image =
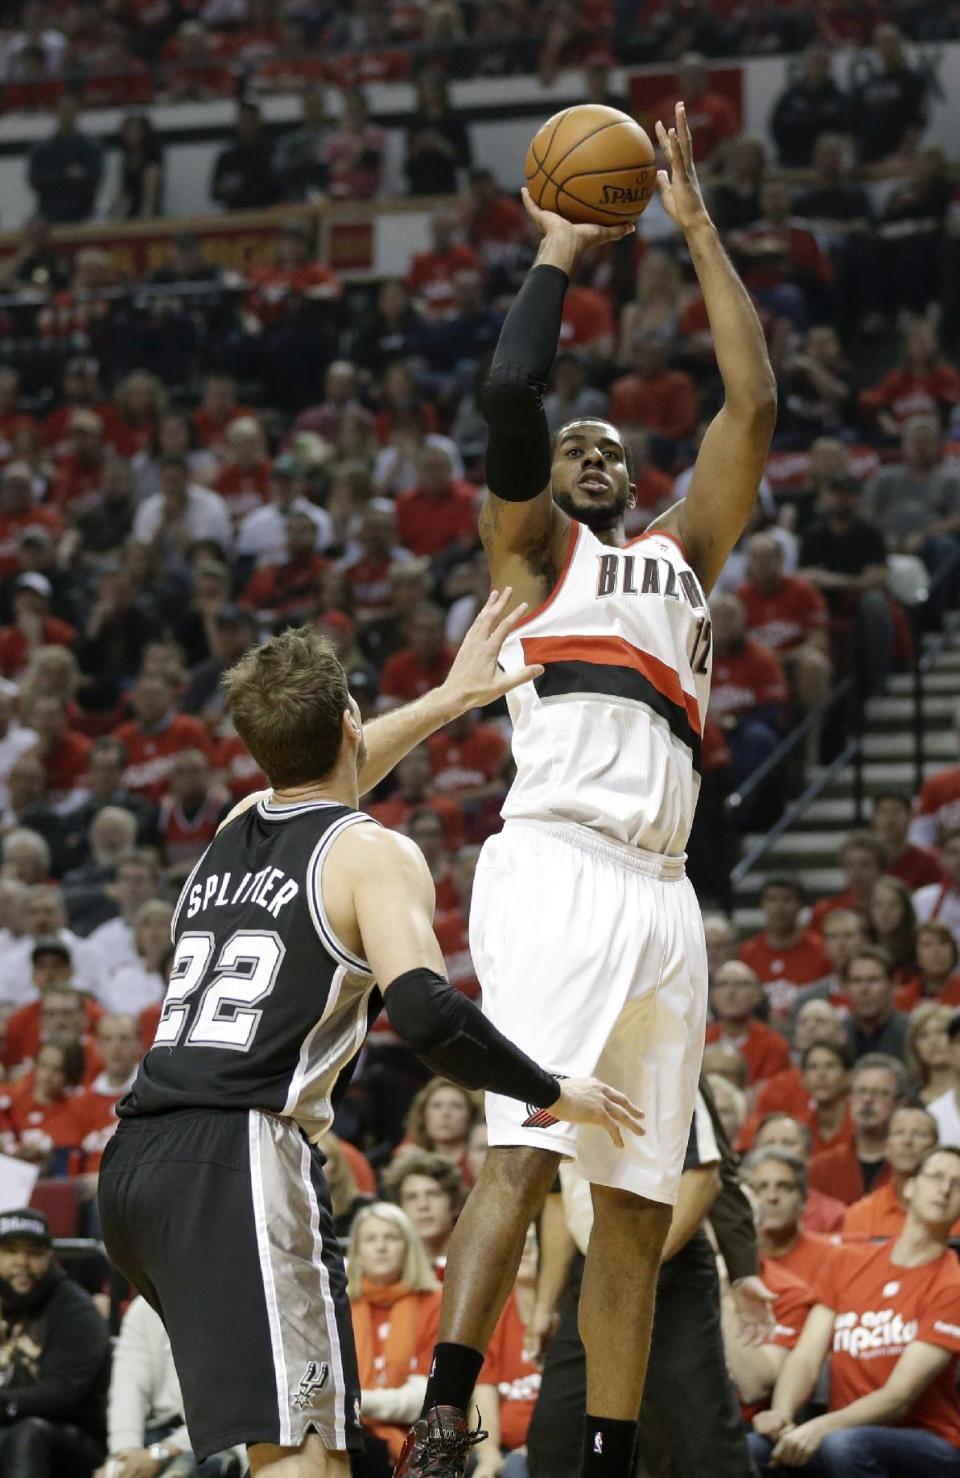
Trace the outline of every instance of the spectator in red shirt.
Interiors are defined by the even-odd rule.
[[[412,556],[398,545],[395,507],[389,499],[374,497],[364,506],[357,535],[350,542],[346,553],[339,562],[339,568],[347,572],[356,596],[356,614],[360,621],[373,619],[382,615],[391,608],[391,570],[396,565],[409,562]]]
[[[477,252],[488,273],[507,266],[513,262],[519,249],[528,238],[528,221],[524,211],[515,198],[502,190],[492,172],[483,168],[471,170],[464,216],[469,244]]]
[[[833,1040],[814,1040],[803,1052],[800,1065],[803,1084],[809,1107],[797,1117],[810,1129],[811,1139],[810,1152],[815,1155],[849,1140],[853,1131],[849,1101],[850,1077],[850,1058],[844,1043]]]
[[[159,802],[167,786],[176,754],[183,748],[199,748],[203,754],[209,754],[210,742],[207,729],[198,719],[175,712],[175,688],[169,678],[159,673],[141,675],[131,692],[131,702],[135,717],[119,726],[113,735],[125,749],[128,763],[123,776],[125,786],[137,795]]]
[[[802,329],[811,313],[819,317],[832,306],[828,290],[834,279],[834,267],[813,233],[791,218],[791,197],[789,189],[782,180],[767,180],[760,191],[761,219],[735,235],[730,245],[743,267],[743,281],[758,304]]]
[[[883,1156],[892,1114],[906,1091],[907,1079],[902,1063],[885,1053],[868,1053],[855,1064],[851,1080],[851,1116],[854,1136],[813,1156],[810,1167],[810,1180],[818,1189],[850,1205],[886,1181],[891,1174]]]
[[[806,1167],[810,1156],[811,1134],[807,1125],[791,1115],[784,1113],[770,1113],[757,1126],[755,1148],[779,1148],[793,1155]],[[839,1231],[846,1209],[845,1204],[825,1195],[808,1185],[801,1221],[803,1231],[829,1235]]]
[[[758,1247],[764,1259],[774,1259],[780,1268],[811,1284],[825,1258],[831,1256],[831,1244],[827,1236],[803,1230],[802,1219],[808,1186],[806,1170],[803,1161],[785,1150],[769,1145],[751,1152],[744,1164],[744,1177],[758,1205],[757,1222]]]
[[[871,818],[871,829],[886,848],[885,872],[902,881],[912,891],[942,880],[942,870],[936,855],[928,848],[915,845],[908,840],[912,810],[912,801],[906,794],[896,791],[884,791],[874,795]]]
[[[324,399],[318,404],[309,406],[297,416],[293,429],[293,435],[303,431],[315,432],[331,443],[338,440],[345,417],[355,417],[370,425],[374,422],[372,415],[361,403],[358,397],[358,372],[354,363],[346,359],[339,359],[330,364],[324,376]]]
[[[271,462],[267,452],[264,434],[259,422],[253,416],[240,416],[231,421],[224,435],[226,461],[211,484],[212,490],[225,500],[235,529],[246,515],[266,502],[269,494],[271,473]]]
[[[167,410],[167,396],[162,383],[158,377],[145,371],[137,370],[128,375],[117,388],[114,396],[115,416],[109,428],[108,442],[121,457],[130,458],[149,450],[161,421]]]
[[[742,603],[734,595],[719,595],[711,603],[711,611],[714,651],[711,713],[724,734],[733,761],[731,771],[734,785],[738,786],[771,754],[779,742],[788,690],[785,674],[775,652],[746,636],[746,619]]]
[[[932,415],[942,422],[960,401],[960,373],[943,357],[935,330],[927,319],[914,321],[904,332],[900,367],[886,373],[875,388],[863,390],[860,395],[861,408],[874,416],[878,428],[885,436],[899,437],[903,424],[915,415]]]
[[[96,1193],[97,1177],[104,1150],[117,1125],[116,1104],[131,1088],[143,1050],[136,1017],[120,1014],[106,1014],[98,1021],[95,1033],[97,1048],[103,1067],[87,1088],[77,1095],[72,1106],[83,1130],[80,1146],[83,1152],[83,1199],[92,1200]]]
[[[478,542],[476,492],[471,484],[454,478],[451,458],[443,446],[427,443],[417,457],[418,479],[417,485],[400,493],[396,500],[397,527],[400,543],[415,555],[436,556],[456,547],[468,549]]]
[[[248,274],[252,289],[247,306],[262,326],[275,325],[288,318],[304,299],[314,302],[334,302],[342,296],[342,287],[336,275],[323,263],[312,258],[312,240],[310,227],[302,221],[292,219],[282,226],[275,245],[273,264],[255,268]]]
[[[960,961],[960,949],[950,928],[940,920],[932,919],[917,927],[915,939],[916,961],[916,974],[908,983],[897,988],[894,999],[897,1011],[912,1012],[923,1002],[935,1002],[950,1007],[960,1007],[960,976],[957,972]],[[909,1058],[909,1032],[907,1052]]]
[[[214,780],[208,755],[195,748],[183,748],[175,755],[170,771],[168,791],[161,802],[158,825],[165,860],[167,877],[179,884],[184,880],[212,840],[231,802],[230,794]]]
[[[252,408],[238,402],[236,382],[229,375],[213,374],[205,379],[200,406],[191,415],[191,423],[203,447],[219,447],[224,441],[227,428],[232,421],[242,416],[256,416]]]
[[[660,335],[648,332],[637,335],[631,348],[632,372],[614,381],[610,391],[611,418],[617,423],[638,423],[670,445],[693,437],[699,419],[700,399],[697,384],[687,372],[667,367],[667,345]]]
[[[810,1094],[804,1082],[800,1064],[807,1049],[815,1043],[826,1042],[844,1045],[845,1033],[842,1020],[836,1009],[827,1000],[811,999],[796,1013],[792,1034],[791,1065],[770,1079],[756,1096],[756,1121],[777,1111],[804,1119],[810,1108]],[[749,1125],[751,1133],[755,1126]]]
[[[960,826],[960,765],[952,765],[936,772],[925,779],[920,789],[908,834],[910,841],[926,849],[940,848],[946,834]],[[955,716],[955,725],[959,730],[960,709]]]
[[[444,681],[455,655],[445,638],[445,620],[442,609],[425,601],[413,611],[407,623],[408,645],[395,653],[385,661],[381,677],[379,705],[381,709],[388,709],[413,700]]]
[[[560,350],[585,349],[593,359],[608,359],[613,353],[615,342],[615,321],[609,299],[604,293],[573,281],[566,291],[559,340]]]
[[[461,715],[431,737],[428,742],[433,762],[435,787],[444,793],[454,795],[459,801],[476,803],[503,796],[506,788],[505,772],[510,762],[510,748],[499,728],[494,724],[481,721],[476,712],[471,711]]]
[[[711,989],[711,1005],[714,1021],[707,1029],[706,1042],[723,1041],[736,1047],[742,1054],[747,1064],[749,1085],[753,1085],[766,1080],[789,1066],[789,1050],[785,1037],[765,1025],[754,1014],[763,999],[763,991],[756,973],[741,961],[731,961],[721,967]]]
[[[528,1331],[532,1324],[535,1310],[539,1262],[536,1226],[530,1225],[515,1282],[493,1333],[477,1383],[476,1399],[482,1423],[487,1430],[491,1457],[486,1465],[479,1465],[475,1470],[477,1477],[502,1472],[506,1478],[517,1478],[528,1470],[524,1456],[531,1421],[541,1386],[541,1368],[528,1353]],[[501,1466],[505,1454],[507,1466]]]
[[[960,1213],[960,1149],[936,1148],[926,1156],[904,1190],[908,1209],[903,1231],[893,1243],[838,1248],[812,1285],[815,1302],[796,1347],[788,1356],[774,1388],[770,1411],[756,1415],[750,1449],[761,1471],[818,1473],[844,1478],[857,1472],[942,1474],[949,1478],[959,1470],[960,1414],[955,1382],[960,1346],[957,1310],[960,1305],[960,1269],[946,1242]],[[797,1416],[810,1397],[830,1354],[830,1408],[826,1414],[797,1424]]]
[[[369,814],[384,825],[397,830],[405,830],[413,813],[428,807],[439,816],[444,826],[447,851],[457,851],[465,842],[465,821],[462,809],[453,799],[437,794],[432,787],[433,774],[429,751],[425,744],[420,744],[408,753],[398,764],[395,772],[397,780],[396,788],[387,799],[367,807]]]
[[[64,697],[51,694],[35,696],[31,702],[26,716],[30,726],[38,736],[37,750],[44,763],[49,801],[55,807],[64,807],[77,800],[87,772],[92,741],[87,736],[69,728],[69,705]]]
[[[762,983],[773,1015],[783,1021],[789,1018],[799,990],[829,974],[830,967],[818,935],[801,925],[800,917],[805,901],[802,885],[792,877],[772,877],[765,882],[761,894],[761,903],[766,927],[763,931],[743,941],[740,947],[740,958],[753,969]]]
[[[826,916],[835,909],[851,909],[867,918],[874,886],[885,870],[886,854],[882,842],[870,832],[857,832],[846,837],[840,852],[840,859],[845,885],[840,892],[817,900],[812,907],[809,925],[812,930],[821,933]]]
[[[108,432],[115,413],[111,404],[103,399],[98,360],[87,356],[79,356],[68,361],[64,368],[61,389],[61,405],[45,417],[42,427],[44,441],[55,459],[59,460],[69,449],[67,438],[71,418],[75,410],[82,409],[96,412]]]
[[[892,1240],[899,1236],[905,1222],[907,1209],[904,1193],[907,1182],[912,1179],[923,1159],[939,1142],[939,1129],[936,1118],[922,1107],[906,1105],[896,1110],[891,1120],[885,1154],[892,1176],[882,1187],[857,1201],[846,1210],[842,1230],[843,1241],[863,1241]]]
[[[14,1156],[42,1165],[47,1174],[58,1176],[67,1172],[67,1151],[79,1148],[83,1132],[82,1123],[75,1113],[76,1093],[84,1077],[84,1053],[82,1045],[76,1037],[58,1035],[49,1039],[39,1047],[33,1070],[18,1082],[11,1091],[8,1115],[17,1140]]]
[[[14,624],[0,628],[0,673],[9,678],[15,678],[25,671],[38,648],[49,645],[72,647],[78,634],[71,625],[49,614],[52,586],[44,575],[31,571],[18,576],[14,582],[13,601]]]
[[[255,611],[261,621],[270,623],[305,615],[311,605],[318,576],[329,568],[329,562],[316,552],[317,528],[312,518],[305,512],[293,510],[287,515],[286,526],[287,559],[281,562],[262,565],[252,575],[241,596],[241,604]]]
[[[77,408],[71,415],[68,425],[68,449],[56,466],[49,490],[50,500],[70,519],[96,505],[101,493],[105,474],[104,427],[101,417],[95,412]]]
[[[753,639],[764,644],[776,653],[786,672],[794,699],[801,712],[807,712],[821,703],[829,691],[832,675],[832,665],[829,653],[828,610],[824,597],[814,585],[800,576],[785,574],[783,547],[770,533],[757,533],[750,539],[747,552],[747,581],[736,591],[745,611],[747,626]],[[806,755],[808,763],[815,764],[819,756],[819,726],[809,738]]]
[[[733,104],[721,93],[710,88],[708,71],[703,56],[691,51],[682,55],[677,63],[675,93],[661,98],[651,112],[652,119],[664,121],[666,125],[673,119],[676,99],[684,99],[690,131],[696,140],[698,161],[707,161],[724,140],[735,137],[740,131],[740,122]]]
[[[436,319],[450,317],[455,309],[454,279],[460,271],[482,272],[482,262],[474,249],[456,241],[457,218],[450,210],[437,210],[431,214],[429,224],[431,239],[431,248],[415,254],[406,276],[406,285],[414,299],[416,307],[428,318]]]
[[[19,372],[11,368],[0,369],[0,464],[7,462],[13,454],[14,444],[19,434],[26,430],[32,432],[36,424],[33,417],[20,409],[20,397],[21,389]]]
[[[36,527],[46,530],[55,541],[63,533],[63,521],[58,511],[48,506],[36,504],[34,500],[34,481],[30,466],[24,461],[17,460],[7,463],[0,479],[0,579],[5,579],[21,568],[19,556],[20,539],[25,529]]]

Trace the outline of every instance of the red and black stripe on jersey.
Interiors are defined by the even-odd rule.
[[[545,670],[533,683],[539,697],[545,699],[584,694],[613,696],[642,704],[664,719],[674,737],[691,751],[694,769],[700,772],[702,727],[696,698],[683,689],[677,671],[666,663],[619,637],[594,636],[522,637],[524,659],[527,664],[542,664]]]

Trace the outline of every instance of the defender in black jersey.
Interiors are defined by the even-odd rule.
[[[497,653],[517,617],[503,618],[508,592],[493,597],[470,630],[444,687],[364,728],[330,644],[309,628],[287,631],[244,656],[225,681],[236,728],[274,787],[236,806],[184,885],[173,921],[174,963],[156,1037],[119,1112],[121,1123],[104,1156],[99,1193],[104,1238],[111,1258],[161,1315],[170,1336],[194,1452],[200,1458],[241,1442],[249,1444],[252,1473],[324,1478],[349,1472],[347,1451],[360,1443],[360,1399],[346,1287],[317,1141],[332,1123],[334,1085],[365,1039],[368,1021],[384,1001],[393,1026],[434,1068],[471,1086],[490,1086],[561,1118],[603,1125],[619,1145],[622,1131],[641,1133],[641,1116],[629,1100],[593,1079],[559,1082],[501,1037],[470,1002],[449,988],[432,926],[433,886],[425,861],[413,842],[385,830],[357,809],[360,790],[370,788],[413,746],[455,713],[488,701],[535,674],[529,669],[509,677],[497,670]],[[462,1422],[449,1439],[466,1449],[474,1439]]]

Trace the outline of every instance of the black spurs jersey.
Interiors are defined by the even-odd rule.
[[[192,1107],[258,1109],[293,1118],[312,1139],[328,1128],[333,1119],[332,1095],[338,1076],[364,1043],[375,982],[367,964],[344,948],[330,928],[320,890],[324,861],[334,840],[353,824],[375,824],[365,814],[328,801],[281,805],[263,799],[231,822],[212,842],[183,887],[173,920],[174,963],[155,1038],[119,1111],[121,1118]]]

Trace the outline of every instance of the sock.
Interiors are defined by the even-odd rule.
[[[633,1471],[633,1457],[637,1433],[637,1422],[598,1417],[587,1414],[585,1421],[584,1452],[580,1478],[631,1478]]]
[[[422,1410],[424,1416],[431,1407],[441,1405],[452,1406],[462,1411],[466,1411],[484,1361],[483,1354],[469,1347],[454,1343],[438,1343],[435,1348]]]

